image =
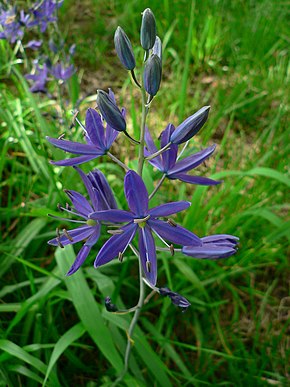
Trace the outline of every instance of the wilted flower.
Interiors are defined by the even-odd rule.
[[[180,245],[193,245],[200,246],[201,242],[197,236],[191,232],[176,224],[173,225],[164,221],[158,220],[157,218],[171,215],[184,210],[190,206],[190,203],[185,201],[173,202],[161,205],[148,210],[148,193],[145,185],[141,177],[132,170],[126,173],[124,181],[124,190],[130,211],[118,210],[112,210],[100,211],[90,214],[90,218],[99,221],[103,221],[115,223],[122,223],[127,222],[126,226],[121,226],[118,231],[117,235],[113,235],[103,246],[96,257],[95,264],[95,268],[107,263],[118,255],[120,259],[137,232],[139,235],[139,248],[142,267],[145,274],[150,284],[155,285],[157,277],[157,266],[155,242],[152,233],[159,237],[169,248],[170,246],[163,240],[165,239]]]
[[[44,63],[42,67],[42,69],[37,63],[36,66],[35,71],[33,74],[29,74],[25,76],[26,79],[34,81],[34,83],[30,88],[29,90],[33,93],[41,92],[42,93],[47,93],[46,84],[46,83],[48,79],[48,69],[46,63]]]
[[[56,162],[52,161],[52,164],[60,166],[69,166],[81,164],[83,163],[99,157],[107,153],[118,135],[118,131],[114,130],[108,123],[105,130],[100,114],[95,110],[91,108],[87,109],[84,131],[85,129],[85,139],[87,144],[65,140],[63,138],[59,139],[48,137],[46,137],[49,142],[55,146],[63,150],[80,156],[69,159],[61,160]],[[113,99],[114,95],[112,91],[109,91]],[[125,110],[121,113],[125,116]]]
[[[184,246],[182,249],[183,254],[199,259],[215,259],[226,258],[231,256],[236,253],[237,246],[239,238],[231,235],[225,234],[216,234],[218,235],[213,235],[201,238],[202,244],[201,246]]]
[[[145,64],[144,73],[143,78],[144,76],[144,87],[148,94],[150,94],[152,97],[156,95],[159,89],[161,80],[162,68],[162,64],[160,59],[158,55],[152,54],[146,62]]]
[[[84,262],[94,244],[98,241],[100,233],[100,223],[89,218],[89,214],[92,212],[110,208],[108,204],[104,204],[103,200],[99,198],[106,193],[102,191],[102,186],[98,184],[98,178],[105,179],[105,178],[100,171],[96,170],[87,175],[78,168],[74,167],[80,175],[87,190],[91,203],[81,194],[73,190],[66,190],[65,192],[73,204],[73,208],[67,205],[66,207],[59,206],[59,210],[78,216],[82,220],[76,220],[61,218],[58,219],[81,224],[80,227],[70,230],[63,229],[63,233],[61,236],[58,229],[57,232],[57,237],[47,242],[51,245],[63,247],[69,244],[74,244],[83,240],[87,240],[86,241],[80,250],[73,264],[66,275],[71,275],[77,271]],[[108,196],[114,196],[111,191]]]
[[[170,142],[174,144],[180,144],[185,142],[192,138],[202,127],[206,121],[208,117],[210,106],[205,106],[196,112],[196,113],[189,117],[178,126],[172,134],[170,138]]]
[[[118,56],[121,62],[126,69],[131,71],[135,68],[136,64],[134,55],[131,43],[128,37],[122,28],[118,26],[115,33],[114,38],[115,48]]]
[[[177,157],[178,147],[176,144],[171,144],[169,149],[149,161],[155,167],[166,175],[166,177],[173,180],[178,179],[187,183],[203,185],[215,185],[222,182],[199,176],[191,176],[186,173],[202,164],[214,151],[217,145],[213,145],[192,155],[178,161]],[[157,152],[157,148],[149,132],[148,128],[146,128],[145,137],[147,148],[144,155],[148,156]],[[169,124],[161,134],[160,139],[161,148],[165,147],[169,142],[170,137],[175,130],[173,125]]]
[[[165,287],[163,288],[159,288],[158,290],[161,295],[168,296],[171,300],[173,304],[181,308],[183,313],[184,313],[191,304],[186,298],[182,296],[178,293],[174,292],[169,289]]]
[[[108,295],[105,299],[105,306],[107,311],[110,312],[114,312],[118,311],[118,309],[116,305],[112,303],[111,299]]]
[[[140,38],[141,44],[144,50],[148,50],[152,48],[154,45],[156,38],[156,23],[154,15],[150,8],[148,8],[143,11],[142,16],[142,21],[140,33]]]

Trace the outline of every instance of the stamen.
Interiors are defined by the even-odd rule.
[[[71,126],[70,124],[70,128],[71,130],[74,126],[75,128],[75,123],[77,116],[79,112],[80,111],[75,111],[73,116]]]
[[[170,247],[168,243],[157,233],[155,229],[151,227],[151,228],[153,231],[162,242],[170,249]]]
[[[134,219],[134,221],[132,222],[139,224],[139,223],[143,223],[147,221],[150,217],[150,215],[148,215],[144,218],[138,218]]]
[[[59,228],[56,228],[56,232],[57,238],[56,238],[58,245],[60,248],[64,248],[63,244],[61,243],[60,238],[61,237],[60,234]]]
[[[146,261],[146,269],[148,272],[149,274],[151,271],[151,262],[150,261]]]
[[[59,211],[63,212],[63,211],[62,207],[60,203],[59,204],[58,202],[57,207]]]
[[[125,230],[119,229],[115,230],[107,230],[107,234],[108,233],[112,235],[119,235],[125,232],[123,231]]]
[[[122,264],[123,260],[123,253],[121,252],[120,251],[118,255],[118,259]]]
[[[173,227],[177,227],[177,223],[172,219],[168,219],[167,222],[167,223]]]
[[[66,204],[66,209],[70,211],[71,210],[71,206],[67,203]]]
[[[173,244],[171,244],[170,247],[171,256],[174,256],[175,251],[174,248]]]
[[[61,134],[58,138],[60,140],[61,140],[65,137],[65,133]]]
[[[63,230],[64,235],[72,242],[73,242],[73,239],[69,234],[65,228]]]

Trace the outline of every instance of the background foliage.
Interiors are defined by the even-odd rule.
[[[286,159],[289,149],[287,126],[287,94],[288,44],[285,2],[272,0],[246,1],[207,0],[203,1],[105,1],[93,0],[72,2],[67,0],[60,9],[60,28],[68,44],[77,43],[76,63],[78,72],[69,83],[64,102],[67,112],[63,116],[54,89],[51,100],[41,95],[32,95],[24,78],[24,65],[5,41],[0,41],[1,204],[1,266],[0,385],[51,386],[109,386],[121,369],[129,317],[111,315],[104,310],[103,299],[109,294],[118,305],[134,306],[138,297],[138,270],[134,256],[127,256],[122,265],[116,262],[94,271],[92,254],[83,269],[70,278],[63,276],[75,256],[72,247],[55,251],[45,243],[53,237],[56,223],[46,216],[54,212],[58,202],[64,202],[63,187],[84,191],[75,172],[50,166],[48,159],[61,159],[62,152],[47,145],[45,135],[55,137],[68,130],[72,104],[85,97],[80,106],[81,114],[90,106],[94,106],[96,89],[112,87],[120,103],[127,107],[131,133],[138,132],[139,97],[114,53],[112,36],[117,25],[123,26],[136,48],[136,56],[141,64],[142,54],[138,47],[140,12],[149,5],[157,18],[158,34],[164,42],[164,66],[162,86],[149,114],[149,127],[157,137],[168,121],[177,124],[201,106],[210,104],[212,108],[209,121],[196,140],[195,147],[218,143],[217,155],[201,170],[208,176],[225,180],[220,187],[194,187],[168,181],[155,198],[155,203],[188,197],[192,204],[190,210],[176,219],[198,235],[223,232],[238,235],[241,241],[238,254],[224,261],[216,262],[194,260],[177,254],[174,258],[159,254],[159,284],[179,292],[190,300],[192,307],[183,315],[166,300],[156,296],[144,308],[136,335],[130,371],[123,384],[132,386],[209,385],[241,386],[282,385],[287,384],[287,352],[289,348],[289,297],[288,293],[287,250],[289,235],[288,205],[285,197],[290,185],[286,175]],[[107,175],[122,207],[125,203],[122,187],[123,171],[103,158],[96,165]],[[128,162],[134,157],[134,150],[121,135],[112,152]],[[149,191],[159,174],[149,166],[144,172]],[[81,138],[81,129],[71,130],[70,138]],[[97,248],[107,239],[103,234]]]

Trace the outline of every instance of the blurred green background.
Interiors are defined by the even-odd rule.
[[[164,44],[162,87],[153,102],[148,121],[149,127],[156,139],[169,121],[176,125],[205,104],[212,106],[208,123],[194,140],[187,152],[218,143],[216,154],[199,171],[205,176],[225,180],[219,187],[194,186],[167,181],[154,199],[155,204],[177,200],[189,200],[193,203],[188,211],[177,216],[177,221],[199,235],[229,233],[240,237],[239,253],[229,259],[217,262],[196,260],[177,254],[173,257],[159,253],[158,285],[169,287],[187,297],[193,305],[184,315],[166,299],[156,296],[144,307],[135,335],[130,370],[122,385],[135,386],[243,386],[286,385],[288,380],[287,359],[289,352],[289,274],[287,256],[289,233],[287,158],[289,151],[289,132],[287,122],[288,98],[289,39],[287,21],[287,2],[273,0],[133,1],[65,0],[59,15],[59,27],[67,45],[77,43],[75,62],[78,70],[70,82],[63,103],[67,112],[63,117],[54,89],[51,98],[31,94],[23,76],[25,63],[15,57],[13,50],[6,41],[0,41],[1,204],[0,329],[0,386],[109,386],[121,370],[130,316],[116,316],[104,311],[103,298],[109,295],[118,306],[134,306],[138,298],[138,269],[135,258],[128,252],[121,266],[117,261],[97,270],[93,268],[94,256],[107,238],[104,233],[81,271],[68,279],[64,276],[75,254],[71,247],[56,252],[45,242],[54,236],[59,223],[47,217],[47,213],[55,213],[57,203],[66,201],[62,188],[84,191],[75,170],[52,167],[48,159],[61,159],[63,153],[45,143],[45,135],[56,137],[68,130],[73,104],[84,97],[80,109],[82,118],[86,109],[94,105],[97,88],[112,88],[120,105],[126,105],[129,131],[136,136],[139,129],[140,97],[114,52],[113,35],[118,24],[123,27],[133,43],[138,65],[142,64],[143,53],[139,46],[140,13],[149,6],[156,16],[158,33]],[[126,209],[123,191],[123,171],[104,157],[82,167],[86,171],[97,166],[106,174],[121,206]],[[121,135],[112,152],[128,164],[135,156],[135,150]],[[143,176],[150,191],[161,175],[148,165]],[[68,134],[75,140],[82,137],[78,127]]]

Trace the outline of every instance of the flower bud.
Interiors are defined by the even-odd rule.
[[[164,296],[168,296],[173,304],[181,308],[184,313],[191,304],[186,298],[177,293],[170,290],[170,289],[163,287],[165,288],[159,288],[159,293]]]
[[[178,126],[172,134],[170,138],[170,142],[174,144],[181,144],[187,141],[195,135],[202,127],[206,121],[208,117],[210,106],[205,106],[196,112],[196,113],[189,117]]]
[[[114,37],[115,48],[118,56],[120,60],[124,67],[128,70],[132,70],[135,68],[136,64],[134,55],[131,43],[128,37],[124,31],[120,26],[116,30]]]
[[[162,66],[160,58],[156,55],[151,55],[147,61],[145,65],[144,73],[143,75],[144,81],[144,85],[145,89],[151,96],[155,96],[159,90],[161,79],[162,70]]]
[[[152,48],[155,42],[156,36],[156,23],[154,15],[150,8],[146,8],[142,14],[142,21],[140,35],[141,44],[144,50],[148,50]]]
[[[97,102],[99,109],[101,113],[108,125],[109,125],[114,129],[118,131],[126,131],[126,122],[120,110],[107,93],[102,90],[97,90]]]
[[[156,38],[154,45],[152,49],[152,53],[156,55],[160,58],[160,59],[162,63],[162,44],[161,40],[157,35]]]

